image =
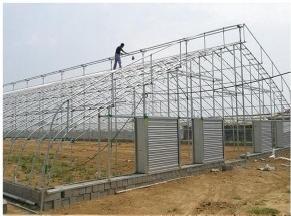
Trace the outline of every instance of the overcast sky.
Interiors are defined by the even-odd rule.
[[[116,47],[123,41],[126,45],[125,50],[130,51],[159,43],[193,35],[225,26],[241,23],[247,24],[282,72],[290,71],[290,22],[291,18],[289,14],[290,5],[285,3],[278,4],[272,3],[262,4],[153,4],[47,4],[4,4],[4,54],[4,83],[21,79],[84,63],[113,55]]]

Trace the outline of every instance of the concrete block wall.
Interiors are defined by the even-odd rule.
[[[37,189],[32,188],[28,186],[19,184],[20,183],[7,182],[9,181],[4,180],[3,183],[3,190],[4,194],[7,193],[7,194],[22,198],[22,199],[27,200],[31,202],[35,203],[35,205],[40,206],[41,196],[41,191]]]
[[[69,205],[73,203],[80,202],[84,200],[89,200],[99,198],[117,193],[119,191],[138,187],[155,183],[168,180],[203,173],[201,172],[206,172],[213,168],[217,168],[221,167],[224,163],[223,161],[214,163],[204,164],[190,165],[182,167],[181,169],[177,169],[160,173],[146,174],[134,174],[129,176],[115,177],[110,180],[106,180],[92,181],[68,185],[59,186],[53,189],[50,189],[45,192],[44,199],[43,210],[47,211],[46,210],[64,207]]]

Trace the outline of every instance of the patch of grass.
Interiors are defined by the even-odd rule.
[[[178,209],[176,208],[171,208],[167,210],[167,213],[176,213]]]
[[[277,215],[281,212],[279,210],[272,208],[258,207],[254,207],[256,208],[252,208],[249,212],[252,214],[261,215]]]
[[[241,200],[241,197],[239,196],[234,196],[233,199],[237,200]]]

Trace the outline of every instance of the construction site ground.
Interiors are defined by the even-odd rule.
[[[194,214],[207,215],[211,214],[230,215],[254,215],[258,214],[263,215],[290,215],[290,162],[286,160],[269,158],[261,159],[249,159],[245,165],[240,166],[228,171],[210,172],[148,187],[108,196],[100,199],[80,202],[64,208],[50,211],[44,213],[51,214],[131,214]],[[10,205],[8,207],[8,213],[13,214],[28,214],[30,213]],[[275,168],[275,170],[269,171],[261,171],[257,169],[267,164]],[[287,152],[280,156],[290,158],[290,153]]]

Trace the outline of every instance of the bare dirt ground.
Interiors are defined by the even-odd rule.
[[[99,144],[96,142],[80,141],[73,143],[66,141],[56,141],[51,144],[51,149],[48,156],[49,160],[49,166],[48,171],[50,178],[47,185],[52,186],[80,181],[99,179],[107,177],[108,157],[108,146],[106,141]],[[41,185],[43,160],[45,160],[49,142],[45,141],[40,144],[35,140],[24,140],[18,139],[13,145],[13,152],[9,154],[12,142],[9,140],[4,140],[3,146],[4,148],[4,161],[6,165],[8,154],[9,156],[9,162],[5,168],[4,178],[11,180],[15,179],[19,182],[37,187]],[[135,150],[134,143],[126,142],[114,142],[112,145],[111,175],[116,176],[127,175],[135,172]],[[237,147],[229,146],[225,146],[225,160],[238,158],[241,153],[252,152],[252,148],[243,146]],[[191,164],[192,144],[181,144],[181,157],[182,165]]]
[[[264,215],[289,215],[290,211],[290,168],[281,164],[288,164],[287,160],[265,158],[267,160],[253,159],[248,161],[245,166],[236,167],[232,170],[223,172],[210,172],[196,176],[189,177],[141,189],[138,189],[115,195],[108,196],[103,198],[74,204],[67,208],[55,210],[45,213],[52,214],[129,214],[176,214],[207,215],[211,214],[218,215],[254,215],[254,212],[260,213]],[[261,171],[256,169],[267,164],[276,168],[274,171]],[[8,205],[8,213],[12,213],[20,214],[20,211],[16,212]],[[290,153],[286,153],[283,156],[290,158]],[[267,211],[255,211],[255,209],[263,209]]]

